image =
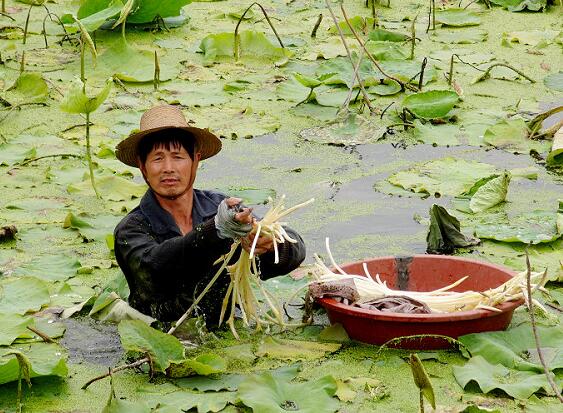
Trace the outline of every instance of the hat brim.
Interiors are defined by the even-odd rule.
[[[219,138],[208,130],[195,127],[162,126],[164,127],[153,128],[134,133],[122,141],[117,145],[115,154],[118,160],[130,166],[138,167],[138,146],[142,139],[149,135],[163,130],[172,129],[180,129],[190,133],[194,139],[196,144],[196,152],[201,153],[201,160],[206,159],[215,155],[221,150],[222,144]]]

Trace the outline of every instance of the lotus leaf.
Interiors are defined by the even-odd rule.
[[[480,240],[463,234],[460,229],[460,223],[458,219],[450,214],[444,207],[434,204],[430,210],[430,224],[426,239],[427,243],[427,252],[438,254],[451,254],[457,248],[473,246],[478,244]]]
[[[64,310],[61,316],[63,318],[69,318],[75,313],[81,311],[84,306],[90,303],[93,303],[96,292],[90,287],[81,285],[77,286],[69,285],[68,283],[64,283],[60,289],[55,293],[51,295],[51,300],[50,307],[63,307]]]
[[[46,283],[35,277],[20,277],[22,278],[7,279],[3,280],[0,284],[1,289],[0,294],[0,312],[11,313],[24,314],[31,311],[38,311],[46,304],[50,301],[49,291]],[[25,274],[34,275],[32,269],[31,273],[24,271]],[[22,268],[21,266],[15,273],[19,274],[18,270]],[[40,262],[39,259],[36,263]]]
[[[520,153],[528,153],[531,148],[541,152],[549,150],[549,142],[536,141],[528,139],[529,130],[526,123],[523,119],[512,119],[510,120],[502,120],[494,125],[490,126],[484,133],[483,141],[487,144],[497,148],[504,149]]]
[[[199,413],[216,412],[223,411],[228,404],[234,404],[236,400],[236,394],[231,392],[216,392],[212,394],[200,393],[193,393],[182,391],[177,391],[161,396],[157,396],[151,397],[150,406],[156,409],[151,412],[174,413],[179,413],[189,411],[196,411]]]
[[[389,42],[374,41],[366,42],[366,47],[372,56],[378,61],[383,60],[404,60],[408,58],[408,56],[403,50],[400,44]]]
[[[161,93],[161,97],[170,104],[180,104],[186,107],[203,107],[219,105],[228,101],[228,94],[223,91],[223,87],[221,83],[199,82],[191,82],[189,83],[183,82],[180,84],[166,86],[166,87],[162,89],[168,93]]]
[[[300,82],[299,82],[295,76],[290,77],[292,78],[280,83],[276,88],[276,96],[280,99],[295,103],[304,102],[309,95],[310,89],[305,86]]]
[[[546,159],[546,163],[550,166],[557,166],[563,164],[563,128],[560,128],[555,134],[553,138],[552,148],[548,155]]]
[[[543,43],[549,43],[553,41],[558,37],[563,36],[563,32],[559,31],[551,30],[542,31],[538,30],[532,30],[530,31],[516,31],[508,33],[508,39],[512,42],[517,42],[522,44],[534,46],[538,46]]]
[[[369,40],[375,41],[398,42],[403,42],[410,38],[405,34],[400,33],[378,28],[379,29],[371,30],[368,36]]]
[[[388,178],[389,182],[408,190],[416,192],[425,192],[431,194],[451,195],[455,196],[467,191],[480,179],[494,174],[496,170],[494,166],[487,164],[474,161],[467,161],[462,159],[448,158],[443,158],[418,165],[410,170],[397,172]]]
[[[245,405],[251,408],[256,412],[267,413],[283,413],[289,411],[319,413],[331,413],[337,410],[338,404],[332,397],[337,389],[336,381],[330,376],[326,376],[314,382],[298,383],[290,383],[277,379],[268,372],[251,376],[239,385],[238,397]]]
[[[193,375],[206,376],[213,374],[224,372],[227,366],[225,360],[219,356],[214,354],[202,354],[193,359],[186,359],[179,361],[171,361],[170,365],[166,370],[167,375],[170,377],[184,377]]]
[[[91,217],[85,214],[76,214],[69,212],[65,218],[63,225],[63,228],[67,229],[70,228],[78,231],[85,241],[100,241],[105,242],[107,236],[112,234],[115,227],[122,217],[111,215],[99,215],[95,217]]]
[[[140,198],[146,191],[147,187],[143,184],[138,184],[128,179],[113,175],[96,177],[96,185],[102,197],[110,201],[126,201],[135,198]],[[94,193],[89,180],[86,180],[78,184],[70,184],[67,189],[69,193],[81,193],[87,195],[93,195]]]
[[[417,119],[413,122],[415,126],[414,131],[414,135],[418,142],[419,141],[428,144],[443,146],[454,145],[459,145],[460,142],[457,136],[460,132],[459,127],[455,125],[448,124],[436,126],[429,123],[423,123]]]
[[[403,106],[409,109],[416,116],[423,119],[431,119],[442,118],[448,115],[448,114],[459,100],[459,96],[455,92],[443,90],[432,90],[418,93],[407,96],[403,101]]]
[[[49,87],[41,74],[32,72],[22,72],[11,87],[7,89],[6,93],[0,98],[0,102],[4,101],[15,107],[25,104],[40,103],[45,103],[49,95]]]
[[[83,2],[78,11],[78,18],[80,19],[80,23],[91,33],[101,27],[107,20],[117,16],[120,12],[124,5],[121,0],[93,0]],[[105,7],[100,9],[98,6]]]
[[[340,323],[336,323],[323,329],[319,335],[319,340],[326,341],[342,343],[349,342],[350,339],[346,331]]]
[[[195,376],[193,377],[182,378],[175,381],[176,385],[182,388],[192,389],[204,392],[212,391],[213,392],[218,392],[222,390],[235,391],[237,390],[239,385],[246,377],[240,374],[226,374],[216,377]]]
[[[440,23],[446,26],[453,26],[457,27],[479,25],[481,22],[479,17],[476,13],[460,8],[448,8],[448,9],[436,11],[435,16],[436,22]]]
[[[349,87],[353,85],[357,88],[359,86],[353,75],[353,68],[349,59],[338,57],[325,61],[319,65],[315,72],[316,76],[326,76],[328,77],[322,82],[326,85],[345,85]],[[365,86],[376,84],[374,83],[384,76],[373,70],[371,62],[363,60],[359,68],[359,74]],[[328,76],[329,74],[333,74],[329,77]]]
[[[340,349],[341,344],[335,343],[322,343],[284,339],[267,336],[262,341],[256,354],[262,357],[267,357],[290,360],[303,360],[321,358],[327,354],[332,353]]]
[[[250,59],[254,61],[266,63],[273,63],[278,66],[284,65],[292,54],[289,50],[279,47],[274,46],[270,41],[263,33],[254,31],[242,31],[239,35],[240,39],[239,48],[241,59]],[[204,55],[204,62],[207,66],[220,61],[234,59],[234,33],[228,32],[209,35],[201,41],[200,48]]]
[[[61,322],[56,322],[52,319],[48,319],[44,317],[34,316],[32,318],[33,322],[31,326],[40,332],[49,337],[53,339],[62,337],[64,334],[66,329],[65,325]],[[27,329],[27,334],[24,334],[18,338],[14,341],[14,345],[19,344],[38,342],[44,342],[43,338],[37,334]]]
[[[61,103],[61,110],[71,113],[92,113],[105,101],[110,92],[113,81],[111,78],[106,81],[105,87],[95,96],[90,98],[83,92],[83,83],[79,80],[75,80]]]
[[[316,44],[311,47],[311,52],[300,57],[300,59],[307,60],[315,61],[319,59],[332,59],[337,57],[348,56],[339,36],[331,36],[325,41],[321,43]],[[351,50],[355,50],[358,48],[353,44],[349,46]]]
[[[542,390],[549,392],[550,388],[544,374],[539,374],[529,371],[525,371],[511,370],[500,364],[493,365],[488,362],[482,356],[474,356],[463,366],[453,366],[454,377],[463,389],[470,381],[475,381],[483,392],[487,393],[495,389],[501,389],[509,395],[517,399],[526,399],[537,391]]]
[[[276,199],[276,191],[272,189],[243,188],[230,187],[226,189],[218,189],[218,191],[227,194],[232,197],[241,198],[243,202],[248,205],[253,205],[266,204],[269,198]]]
[[[355,16],[348,19],[355,32],[359,34],[367,31],[367,29],[375,27],[373,18],[369,17],[365,18],[361,16]],[[353,34],[346,21],[340,21],[338,25],[343,34],[348,36],[352,36]],[[327,30],[331,34],[338,34],[339,32],[338,28],[334,25]]]
[[[142,321],[136,320],[124,320],[119,323],[118,329],[123,347],[127,351],[132,351],[144,353],[148,353],[151,357],[157,370],[163,372],[167,369],[171,361],[184,359],[184,348],[177,338],[152,328]]]
[[[89,315],[93,318],[100,321],[105,321],[117,323],[124,320],[137,320],[148,325],[152,324],[156,319],[144,314],[133,308],[125,301],[119,297],[114,291],[108,294],[107,300],[110,303],[104,302],[105,306],[97,311],[91,311]]]
[[[158,17],[162,18],[180,15],[182,7],[190,3],[190,0],[163,0],[156,2],[149,0],[138,0],[132,10],[127,16],[127,23],[148,23],[152,22]],[[82,2],[77,14],[79,19],[83,19],[89,16],[96,14],[100,15],[104,12],[108,14],[112,13],[113,9],[118,6],[121,1],[111,0],[87,0]],[[119,13],[123,5],[123,2],[117,11],[107,18],[112,17]]]
[[[558,71],[560,72],[554,73],[549,75],[544,78],[544,82],[545,86],[553,90],[563,92],[563,71]]]
[[[557,214],[550,211],[544,211],[538,210],[519,215],[510,219],[501,220],[498,216],[488,222],[476,225],[475,233],[478,237],[483,238],[492,239],[505,242],[519,242],[529,244],[549,243],[558,239],[561,235],[558,231],[556,226]]]
[[[456,208],[465,212],[476,213],[481,212],[505,201],[511,177],[510,172],[506,172],[501,175],[494,175],[482,179],[477,182],[473,186],[467,193],[463,194],[457,199]]]
[[[32,332],[26,327],[33,326],[33,319],[27,315],[27,317],[11,313],[7,313],[4,307],[0,313],[0,326],[3,326],[0,330],[0,346],[4,346],[12,344],[17,338],[24,337],[30,337]],[[0,368],[0,376],[1,374],[1,366]]]
[[[431,36],[431,40],[442,43],[451,44],[471,44],[478,43],[482,42],[486,40],[488,36],[488,32],[484,30],[480,29],[467,29],[469,30],[458,31],[439,31]]]
[[[507,9],[510,11],[515,12],[522,11],[526,9],[530,11],[542,11],[546,8],[547,4],[547,0],[491,0],[491,2]]]
[[[31,365],[30,372],[30,378],[44,376],[53,376],[66,377],[68,372],[65,360],[66,356],[64,349],[56,344],[37,343],[37,344],[26,345],[23,349],[15,346],[10,348],[5,348],[0,350],[0,384],[18,380],[20,369],[18,361],[15,356],[10,356],[10,352],[18,351],[25,356]]]
[[[322,126],[302,130],[299,135],[305,140],[329,145],[342,146],[363,144],[378,141],[384,135],[386,128],[372,119],[362,117],[351,114],[341,122],[335,122],[328,126]]]
[[[413,60],[388,60],[380,62],[380,65],[387,74],[397,78],[404,82],[409,82],[418,83],[420,77],[421,63]],[[428,64],[425,69],[423,79],[423,85],[435,80],[437,76],[437,72],[435,66]],[[381,76],[377,77],[381,79]]]
[[[76,275],[76,272],[80,265],[79,261],[74,257],[68,255],[56,254],[47,254],[43,255],[37,255],[29,262],[22,265],[15,270],[14,275],[23,275],[30,276],[49,281],[57,281],[66,280]]]
[[[4,143],[0,145],[0,166],[11,166],[13,165],[35,157],[37,152],[35,147],[30,148],[14,143]]]
[[[370,93],[382,96],[388,96],[396,94],[400,92],[402,88],[400,84],[393,80],[385,79],[379,82],[381,83],[371,86],[366,90]]]

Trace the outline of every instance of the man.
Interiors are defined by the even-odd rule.
[[[250,208],[242,207],[240,199],[227,197],[217,192],[193,188],[199,161],[215,155],[221,150],[221,141],[207,130],[190,126],[179,108],[167,105],[152,108],[143,114],[140,124],[140,130],[119,143],[116,150],[116,157],[127,165],[139,167],[149,187],[139,206],[130,212],[115,228],[115,252],[118,263],[124,273],[130,288],[129,302],[132,307],[159,320],[169,322],[179,319],[217,271],[219,267],[213,263],[230,250],[234,238],[242,237],[242,247],[249,251],[254,238],[250,232],[254,218]],[[266,237],[259,237],[254,251],[258,255],[262,279],[288,273],[297,267],[305,258],[305,246],[300,236],[288,227],[288,234],[299,242],[278,244],[280,261],[275,265],[272,241]],[[225,271],[200,303],[200,309],[209,325],[216,325],[230,278]]]

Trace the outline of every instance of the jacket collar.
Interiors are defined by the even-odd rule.
[[[163,208],[159,204],[153,191],[149,188],[143,197],[139,205],[140,210],[149,222],[154,232],[160,235],[164,235],[172,232],[177,235],[182,235],[180,230],[171,214]],[[204,191],[193,189],[192,224],[194,227],[216,215],[218,202],[211,197]]]

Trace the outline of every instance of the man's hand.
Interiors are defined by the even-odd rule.
[[[253,218],[251,214],[253,208],[240,208],[240,204],[243,200],[239,198],[230,197],[225,200],[226,203],[229,208],[232,208],[238,211],[235,215],[234,218],[236,221],[242,224],[253,224]]]
[[[273,242],[271,238],[264,236],[260,236],[257,241],[254,252],[255,255],[259,255],[273,250]],[[255,233],[249,233],[246,237],[242,238],[241,241],[242,248],[248,252],[250,252],[253,243],[256,235]]]

